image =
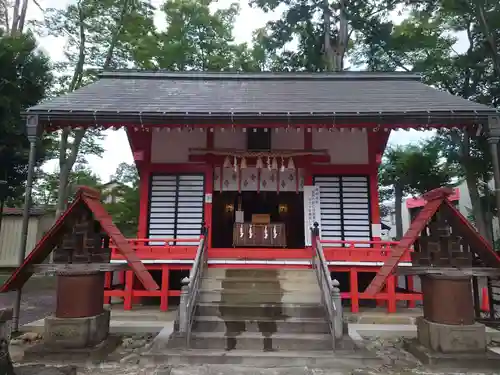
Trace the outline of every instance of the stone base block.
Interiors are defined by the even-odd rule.
[[[41,365],[25,365],[23,366],[19,366],[15,368],[15,374],[18,375],[77,375],[77,371],[76,366],[68,366],[56,367]]]
[[[406,341],[404,348],[421,362],[426,365],[438,369],[446,368],[459,370],[460,373],[467,373],[472,370],[477,370],[482,371],[494,369],[495,370],[500,367],[500,356],[490,351],[461,353],[445,353],[433,351],[419,343],[417,339]]]
[[[65,348],[84,348],[94,346],[102,342],[108,337],[110,324],[110,314],[109,310],[105,310],[104,312],[96,316],[80,318],[58,318],[54,316],[47,317],[45,320],[44,333],[44,345]]]
[[[0,340],[3,339],[7,340],[7,343],[10,339],[11,331],[11,321],[13,314],[13,312],[11,308],[0,308]]]
[[[107,360],[110,355],[118,348],[122,341],[120,337],[111,335],[102,342],[93,347],[79,348],[66,348],[58,346],[49,346],[42,342],[28,348],[24,351],[23,362],[36,362],[66,364],[76,364],[87,363],[88,361],[97,362],[101,362]]]
[[[416,319],[417,327],[417,332],[418,342],[425,347],[440,353],[476,353],[485,352],[487,343],[486,330],[484,325],[479,323],[475,323],[471,325],[450,325],[431,322],[421,317]]]

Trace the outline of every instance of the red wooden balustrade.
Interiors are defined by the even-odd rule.
[[[391,274],[384,289],[374,295],[369,295],[363,291],[359,291],[359,273],[376,273],[384,262],[390,257],[392,248],[399,243],[395,241],[355,241],[321,240],[326,260],[330,262],[329,269],[333,272],[343,272],[349,274],[349,292],[341,293],[342,298],[351,301],[351,312],[359,312],[359,305],[361,300],[376,300],[378,305],[386,305],[389,313],[396,312],[397,301],[406,301],[408,307],[414,307],[417,301],[421,300],[421,293],[407,292],[403,293],[396,290],[397,276]],[[160,271],[161,277],[160,289],[156,291],[146,291],[135,281],[135,277],[132,271],[122,272],[119,277],[119,288],[113,289],[111,282],[111,273],[107,274],[105,284],[105,302],[109,304],[111,296],[123,298],[124,309],[131,310],[134,301],[141,297],[160,297],[160,311],[168,311],[168,297],[180,296],[180,290],[174,290],[169,287],[170,271],[179,270],[188,270],[192,267],[189,261],[195,257],[199,239],[149,239],[128,239],[132,246],[149,271]],[[224,249],[208,248],[208,259],[267,260],[310,260],[311,247],[303,249],[251,248],[230,248]],[[210,267],[262,267],[262,265],[240,264],[211,264]],[[112,244],[112,260],[119,261],[124,259],[116,250]],[[410,262],[410,249],[401,257],[401,262]],[[409,290],[413,290],[413,277],[409,276],[407,285]],[[299,268],[310,267],[307,265],[295,265],[287,264],[286,268]],[[275,264],[265,264],[270,268],[281,268],[285,265]],[[183,245],[173,245],[178,242]]]

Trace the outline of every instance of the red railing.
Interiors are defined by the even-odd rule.
[[[383,262],[390,256],[391,250],[398,242],[392,241],[356,241],[322,240],[326,260],[337,262],[343,261],[356,262]],[[141,260],[194,260],[200,239],[180,239],[162,238],[156,239],[147,238],[143,239],[128,239]],[[235,259],[258,260],[283,260],[288,259],[301,260],[310,259],[310,248],[294,249],[268,248],[209,248],[207,256],[211,259]],[[112,260],[125,260],[112,244]],[[401,261],[410,262],[410,248]]]
[[[137,256],[142,260],[173,259],[177,260],[194,259],[198,245],[202,237],[195,239],[182,239],[162,238],[128,239],[129,242],[136,251]],[[119,252],[115,245],[111,244],[110,246],[112,250],[111,257],[114,260],[123,260],[125,259]],[[164,243],[164,245],[160,245],[159,243]],[[182,243],[179,245],[176,243]]]
[[[399,242],[395,241],[380,241],[354,240],[350,241],[336,240],[320,240],[324,250],[325,256],[328,261],[339,261],[346,260],[354,262],[385,262],[391,253],[391,249],[396,246]],[[411,258],[410,253],[413,249],[408,249],[401,261],[406,262],[411,262]]]
[[[358,285],[359,281],[358,277],[360,273],[374,273],[374,267],[384,262],[391,254],[391,249],[399,243],[392,241],[354,241],[322,240],[325,258],[329,264],[330,272],[349,272],[349,291],[340,293],[343,299],[350,300],[352,312],[358,312],[361,300],[376,300],[378,304],[387,306],[387,311],[391,313],[396,311],[397,301],[406,301],[408,307],[414,307],[416,302],[421,300],[421,294],[413,291],[413,276],[409,277],[407,281],[409,291],[399,291],[397,287],[397,280],[395,275],[390,276],[384,290],[374,296],[365,294]],[[129,239],[139,258],[145,262],[148,269],[161,272],[161,289],[153,292],[147,291],[135,282],[135,278],[132,271],[123,272],[120,278],[123,287],[117,289],[112,287],[111,274],[107,273],[105,296],[107,303],[112,296],[124,298],[124,309],[131,309],[135,299],[146,296],[160,298],[160,309],[165,312],[168,308],[168,297],[180,296],[180,291],[173,289],[169,286],[169,274],[171,270],[181,269],[190,270],[191,264],[164,264],[160,260],[194,260],[200,239],[193,239],[147,238],[145,239]],[[311,260],[311,247],[302,249],[258,248],[229,248],[225,249],[213,248],[208,248],[208,259],[280,260]],[[125,260],[116,247],[112,246],[112,260]],[[410,262],[410,249],[403,257],[402,262]],[[147,260],[159,260],[158,264],[150,264]]]

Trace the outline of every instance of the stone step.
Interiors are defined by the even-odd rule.
[[[304,303],[275,303],[270,306],[266,304],[236,303],[202,303],[200,302],[197,307],[196,315],[201,316],[219,316],[224,315],[226,311],[231,313],[229,315],[238,317],[253,316],[272,316],[277,317],[281,316],[285,317],[308,318],[325,318],[325,311],[322,305],[318,304]],[[263,315],[264,307],[266,312]]]
[[[246,289],[222,289],[208,290],[204,288],[200,290],[199,297],[199,302],[222,302],[234,304],[244,303],[247,304],[253,304],[257,303],[261,304],[270,303],[312,303],[321,304],[321,295],[319,290],[307,292],[300,291],[292,292],[278,292],[267,289],[250,291]]]
[[[285,279],[276,281],[276,279],[237,278],[231,279],[229,280],[213,278],[204,278],[202,281],[202,286],[206,289],[222,289],[226,288],[243,289],[251,288],[268,289],[278,289],[288,291],[298,291],[319,290],[317,279],[307,280],[291,280]]]
[[[299,334],[275,333],[270,337],[273,349],[278,351],[285,350],[327,350],[331,351],[333,348],[331,334]],[[227,345],[227,338],[224,333],[218,332],[192,332],[191,337],[191,347],[195,349],[224,349]],[[236,349],[243,350],[264,350],[264,338],[261,332],[243,332],[236,337]]]
[[[280,280],[316,280],[316,276],[314,271],[310,269],[302,270],[272,269],[235,269],[213,268],[207,268],[204,273],[204,278],[218,279],[223,280],[243,279],[266,280],[273,281]]]
[[[374,353],[365,350],[353,351],[349,350],[325,351],[297,351],[275,352],[250,351],[234,350],[230,351],[218,350],[202,350],[194,349],[184,350],[162,349],[158,351],[153,350],[141,356],[142,358],[141,364],[176,365],[223,365],[209,374],[239,374],[250,375],[259,374],[258,368],[276,369],[284,366],[284,371],[279,374],[288,375],[295,374],[293,367],[301,368],[302,372],[296,372],[301,375],[305,367],[311,368],[335,370],[350,373],[353,369],[368,368],[375,368],[383,365],[383,360]],[[277,372],[271,370],[270,374],[278,374]],[[237,370],[234,365],[240,366]],[[247,371],[241,368],[246,367]]]
[[[330,329],[328,324],[323,318],[290,318],[274,320],[268,317],[237,317],[224,318],[213,316],[197,316],[194,320],[192,328],[194,332],[226,332],[226,324],[233,326],[242,326],[244,331],[249,332],[260,332],[258,322],[262,322],[267,323],[271,322],[276,323],[277,333],[307,333],[330,334]]]

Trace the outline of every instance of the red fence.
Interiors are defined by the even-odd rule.
[[[389,257],[391,249],[398,242],[390,241],[350,241],[322,240],[326,261],[367,262],[384,262]],[[166,239],[129,239],[141,260],[194,260],[199,239]],[[209,248],[208,253],[210,259],[237,259],[260,260],[283,260],[287,259],[310,260],[310,248],[294,249],[266,248]],[[124,258],[112,247],[112,260],[124,260]],[[409,262],[411,258],[408,251],[402,261]],[[176,245],[177,241],[183,245]]]
[[[413,291],[413,276],[406,279],[406,292],[397,287],[397,279],[394,275],[389,278],[384,290],[374,296],[370,296],[359,290],[359,274],[377,272],[381,264],[385,262],[391,253],[391,248],[395,246],[398,242],[390,241],[344,241],[322,240],[325,257],[332,272],[343,272],[349,274],[349,292],[341,293],[343,299],[350,300],[352,312],[358,312],[361,300],[376,300],[378,305],[386,305],[388,312],[392,313],[396,311],[398,301],[406,301],[408,307],[414,307],[416,301],[421,300],[421,294]],[[120,277],[119,287],[112,287],[110,273],[106,278],[105,298],[108,303],[111,296],[124,298],[124,309],[131,309],[134,302],[138,302],[138,297],[160,297],[160,309],[165,312],[168,308],[168,297],[180,296],[180,290],[174,290],[169,287],[170,271],[179,270],[188,270],[192,267],[189,261],[194,260],[199,239],[156,239],[129,239],[139,257],[150,271],[160,271],[161,277],[160,290],[152,292],[144,290],[135,278],[132,271],[125,271]],[[230,248],[224,249],[208,248],[208,256],[210,260],[225,259],[258,261],[273,260],[291,260],[302,261],[303,265],[295,266],[302,268],[310,266],[305,262],[311,260],[311,248],[295,249],[259,248]],[[124,261],[123,257],[112,248],[112,261]],[[402,262],[410,262],[410,249],[403,257]],[[269,267],[280,268],[284,265],[265,265]],[[211,267],[226,267],[229,265],[218,265],[212,264]],[[232,267],[249,267],[249,265],[241,264]],[[258,268],[263,265],[253,265]]]

